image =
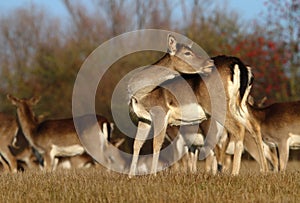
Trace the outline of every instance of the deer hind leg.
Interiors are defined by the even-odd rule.
[[[152,173],[155,175],[156,175],[157,169],[159,158],[160,150],[164,141],[165,137],[166,130],[167,126],[167,123],[161,130],[157,135],[156,132],[157,132],[154,126],[154,132],[155,132],[153,140],[153,156],[151,172]]]
[[[5,161],[1,155],[0,156],[0,163],[2,164],[4,172],[9,172],[10,170],[10,168],[6,161]]]
[[[5,169],[5,170],[9,169],[7,170],[13,173],[16,173],[17,171],[17,161],[15,157],[9,152],[11,151],[7,151],[7,152],[4,153],[4,152],[1,153],[3,161],[2,163],[5,162],[3,165]]]
[[[193,164],[194,160],[194,153],[190,151],[188,153],[188,161],[187,159],[188,171],[189,171],[193,173],[193,166],[194,162]]]
[[[279,162],[278,157],[277,148],[276,146],[272,147],[274,146],[270,147],[269,148],[270,152],[269,156],[270,155],[269,159],[272,165],[273,169],[274,172],[278,172],[279,168]]]
[[[208,155],[205,160],[205,169],[206,173],[210,173],[211,171],[213,161],[214,155]]]
[[[263,142],[264,149],[264,153],[269,164],[272,171],[277,172],[278,172],[278,159],[276,147],[271,147],[264,143]]]
[[[241,158],[243,150],[243,144],[245,129],[244,127],[240,126],[239,129],[240,129],[239,133],[235,135],[235,143],[234,156],[232,170],[232,175],[238,175],[240,168],[241,162]]]
[[[50,150],[50,153],[45,153],[44,156],[44,169],[47,171],[52,171],[54,167],[55,161],[55,156],[53,156],[53,152],[52,154]]]
[[[224,129],[224,131],[219,142],[216,146],[215,148],[217,163],[217,170],[220,172],[224,172],[225,168],[226,168],[225,164],[226,160],[225,160],[227,155],[226,152],[228,148],[230,141],[230,137],[228,132]]]
[[[217,175],[216,174],[218,170],[217,165],[217,161],[216,156],[213,156],[212,162],[211,165],[211,171],[213,175]]]
[[[255,123],[252,123],[254,133],[253,131],[252,136],[254,137],[255,141],[258,151],[260,162],[260,168],[261,172],[266,172],[268,171],[268,167],[266,158],[264,154],[263,143],[262,139],[261,130],[259,126]]]
[[[151,128],[151,125],[148,124],[143,122],[139,121],[136,136],[134,141],[133,152],[132,160],[129,173],[129,178],[130,178],[135,175],[136,175],[136,170],[137,166],[138,158],[140,151],[140,150],[144,143],[148,135]]]
[[[151,171],[152,174],[156,175],[159,158],[160,151],[166,135],[166,131],[168,124],[168,119],[170,111],[166,114],[165,113],[164,109],[160,107],[153,107],[150,111],[152,120],[153,122],[154,137],[153,138],[153,157]]]
[[[197,162],[199,154],[199,150],[197,149],[195,149],[195,153],[194,151],[193,156],[192,164],[193,162],[192,169],[192,173],[196,173],[197,171]]]
[[[53,169],[52,167],[53,171],[57,169],[59,162],[59,158],[54,158],[53,165]]]

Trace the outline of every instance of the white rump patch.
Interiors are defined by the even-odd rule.
[[[197,103],[192,103],[190,104],[181,106],[181,109],[183,120],[192,120],[190,121],[196,120],[200,120],[205,119],[206,121],[206,115],[202,107]]]
[[[252,76],[251,72],[250,67],[247,67],[248,71],[248,85],[243,96],[240,105],[239,102],[240,92],[239,92],[241,84],[240,83],[240,70],[238,65],[237,64],[234,66],[233,77],[233,81],[229,80],[228,83],[229,104],[229,107],[230,111],[235,118],[236,119],[243,124],[244,124],[247,129],[252,133],[252,129],[250,124],[248,120],[249,118],[249,113],[247,107],[247,99],[250,92],[252,86],[249,83]]]
[[[234,141],[230,141],[226,150],[226,154],[228,154],[233,155],[234,153],[235,148],[235,144]]]
[[[134,112],[139,118],[143,118],[151,121],[151,117],[149,113],[147,112],[143,106],[139,104],[136,98],[132,98],[131,100],[131,104]]]
[[[170,113],[169,123],[171,123],[171,125],[192,125],[200,123],[205,120],[207,119],[206,115],[202,107],[197,103],[190,103],[185,105],[184,105],[177,107],[178,106],[175,107],[168,104],[168,108],[169,107],[171,111],[169,111]]]
[[[102,130],[101,128],[104,137],[106,138],[104,139],[108,139],[108,131],[107,124],[105,121],[102,126]],[[98,134],[101,136],[101,133]]]
[[[233,155],[234,155],[235,148],[235,144],[236,145],[234,141],[230,141],[226,150],[226,154]],[[242,142],[238,141],[240,142],[237,142],[237,146],[240,150],[244,151],[244,147]]]
[[[289,141],[289,145],[291,149],[296,149],[294,150],[299,149],[300,149],[300,135],[295,134],[291,133],[289,133],[289,138],[290,136]]]
[[[71,162],[68,160],[64,160],[60,162],[59,165],[64,169],[71,169]]]

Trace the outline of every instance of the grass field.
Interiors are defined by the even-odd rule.
[[[96,168],[76,170],[61,170],[49,173],[38,171],[28,171],[15,174],[0,174],[0,202],[300,202],[300,162],[289,162],[288,169],[285,173],[276,173],[260,174],[258,171],[258,164],[250,161],[242,161],[241,174],[235,177],[225,174],[212,176],[204,173],[201,163],[199,165],[199,172],[192,174],[184,172],[177,172],[170,170],[161,172],[155,177],[150,175],[144,176],[140,176],[130,179],[125,175],[107,171],[101,168]]]

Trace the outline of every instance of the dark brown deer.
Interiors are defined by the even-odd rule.
[[[30,146],[28,142],[25,138],[21,130],[15,117],[2,113],[0,113],[0,155],[2,159],[1,162],[5,170],[16,173],[19,167],[19,162],[25,163],[27,168],[37,168],[38,166],[35,155],[34,156],[33,150]],[[16,138],[19,138],[17,143]]]
[[[12,172],[17,172],[17,162],[16,158],[11,152],[9,148],[11,145],[15,136],[17,135],[19,128],[18,124],[15,118],[11,116],[7,115],[3,113],[0,113],[0,153],[3,160],[3,162],[2,163],[5,169],[9,169]]]
[[[266,107],[260,108],[251,107],[254,116],[259,122],[261,128],[261,132],[263,140],[268,143],[273,143],[278,147],[279,163],[279,170],[283,172],[286,168],[288,160],[290,146],[299,148],[300,144],[300,101],[296,101],[292,102],[275,103]]]
[[[140,149],[147,138],[152,124],[154,129],[153,153],[152,173],[156,174],[157,162],[161,146],[165,136],[167,125],[189,125],[199,123],[211,116],[212,122],[215,130],[208,134],[218,134],[209,137],[213,138],[218,137],[223,130],[218,128],[221,122],[220,117],[226,116],[224,126],[234,137],[235,145],[235,149],[232,173],[234,175],[239,173],[245,130],[249,131],[254,139],[258,149],[261,166],[261,171],[267,171],[267,164],[263,152],[262,140],[260,132],[260,127],[256,121],[248,110],[247,98],[251,88],[253,79],[250,67],[245,66],[242,61],[235,57],[220,56],[212,58],[216,67],[211,74],[203,78],[196,74],[183,75],[166,81],[152,89],[146,91],[142,90],[135,93],[131,94],[130,105],[130,109],[133,115],[138,118],[138,127],[134,144],[134,152],[129,176],[135,175],[136,166]],[[226,108],[213,109],[211,104],[222,105],[223,101]],[[209,139],[205,141],[209,150],[204,150],[210,152],[213,147]],[[223,84],[221,88],[217,84],[219,81]],[[222,99],[222,89],[225,94]],[[213,115],[214,110],[217,114]],[[188,82],[189,88],[186,87]],[[176,97],[172,94],[176,93]],[[158,70],[157,75],[160,75]]]

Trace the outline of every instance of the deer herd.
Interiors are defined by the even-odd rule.
[[[250,92],[254,82],[251,68],[243,63],[239,58],[223,55],[210,58],[199,56],[189,45],[178,43],[173,35],[168,35],[167,42],[167,53],[157,62],[144,68],[132,76],[128,83],[129,107],[130,114],[137,127],[135,137],[132,148],[134,153],[126,158],[118,149],[124,143],[124,138],[116,141],[112,141],[113,125],[104,116],[96,115],[97,121],[91,125],[99,125],[98,135],[101,144],[96,146],[101,157],[101,162],[125,172],[131,177],[139,174],[154,173],[163,169],[184,156],[182,160],[183,164],[175,163],[174,168],[186,167],[192,172],[196,172],[198,159],[205,159],[205,170],[214,174],[218,171],[222,172],[227,171],[231,168],[231,175],[239,174],[242,153],[245,149],[259,164],[261,172],[274,171],[285,171],[288,163],[290,149],[300,149],[300,101],[277,103],[267,106],[253,102]],[[4,171],[17,172],[20,165],[26,170],[32,168],[48,171],[52,171],[58,168],[86,168],[99,165],[80,140],[72,118],[51,120],[41,120],[33,111],[33,107],[39,102],[39,98],[22,99],[8,94],[7,98],[16,109],[16,118],[0,112],[0,160]],[[153,154],[149,156],[140,156],[141,149],[151,133],[153,137]],[[165,158],[161,151],[163,144],[167,140],[172,144],[172,149]],[[88,120],[91,115],[84,115],[79,119]],[[87,125],[84,130],[93,126]]]

